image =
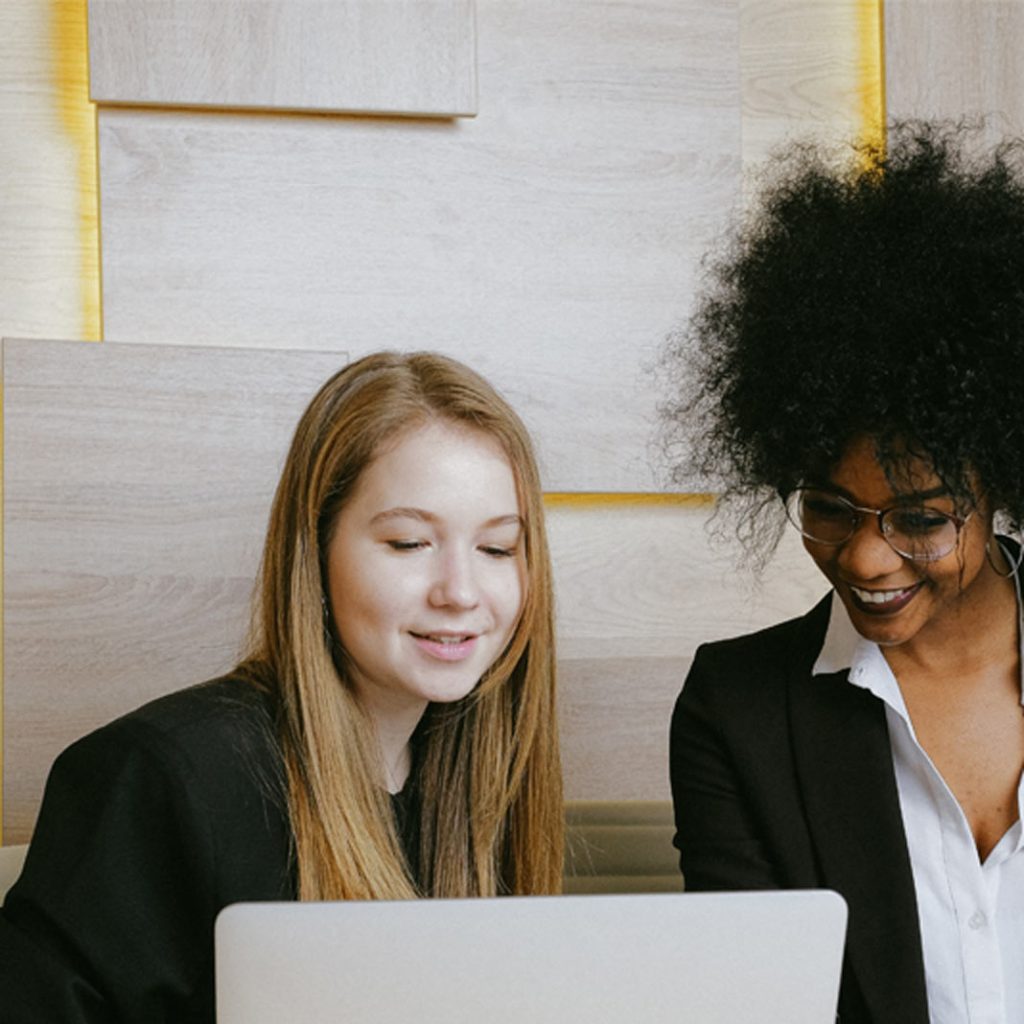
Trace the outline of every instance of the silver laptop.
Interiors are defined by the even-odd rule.
[[[315,903],[245,903],[226,908],[215,923],[217,1024],[541,1024],[663,1024],[833,1024],[846,923],[846,903],[828,890],[760,893],[554,896],[488,899]]]

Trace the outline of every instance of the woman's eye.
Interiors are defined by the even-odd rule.
[[[479,549],[484,553],[495,558],[510,558],[515,556],[518,550],[517,546],[508,547],[497,545],[484,545]]]
[[[818,519],[829,520],[837,520],[849,517],[849,509],[840,503],[816,496],[815,498],[805,498],[803,505],[804,514]]]
[[[897,530],[910,535],[922,535],[939,531],[949,525],[950,521],[946,515],[938,511],[923,507],[916,509],[907,509],[901,510],[893,516],[893,525]]]
[[[426,542],[421,540],[396,540],[387,540],[388,546],[396,551],[411,551],[420,549],[426,546]]]

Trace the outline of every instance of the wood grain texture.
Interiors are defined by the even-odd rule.
[[[890,117],[988,118],[987,137],[991,142],[1005,134],[1024,135],[1024,5],[1017,0],[885,0],[886,99]]]
[[[148,699],[226,670],[238,652],[273,486],[296,419],[316,387],[345,360],[339,353],[118,344],[7,341],[4,346],[5,538],[4,579],[6,745],[4,750],[5,842],[23,842],[30,834],[46,770],[58,751],[82,733]],[[708,546],[705,510],[646,505],[587,508],[560,505],[547,513],[556,581],[566,787],[569,799],[666,800],[667,721],[696,644],[801,612],[824,590],[807,558],[789,537],[759,588],[734,568],[732,551]]]
[[[314,346],[333,338],[355,355],[384,346],[439,349],[465,359],[500,385],[539,439],[548,490],[646,490],[660,486],[646,458],[656,399],[646,369],[660,343],[686,313],[701,255],[736,198],[740,176],[736,0],[483,0],[478,5],[481,108],[477,119],[445,123],[100,110],[100,138],[104,257],[104,305],[107,336],[147,342],[186,337],[199,343]]]
[[[0,5],[0,240],[0,336],[75,337],[99,338],[99,255],[97,233],[95,124],[94,111],[87,103],[84,0],[4,0]]]
[[[828,587],[805,552],[794,529],[784,533],[777,551],[760,577],[738,563],[739,552],[725,520],[712,519],[712,510],[638,504],[608,507],[548,509],[547,522],[558,589],[559,654],[563,658],[689,658],[698,643],[746,632],[807,610]]]
[[[3,352],[4,388],[4,833],[5,843],[25,841],[31,829],[46,770],[57,752],[78,735],[155,696],[229,669],[238,655],[273,488],[297,417],[318,386],[347,360],[343,353],[252,351],[7,340]]]
[[[269,109],[453,117],[476,114],[475,19],[474,0],[146,0],[89,0],[90,89],[93,100],[102,103]]]
[[[724,539],[714,543],[708,534],[708,511],[666,506],[559,508],[547,513],[557,588],[560,712],[567,799],[574,800],[666,800],[670,798],[667,771],[669,719],[696,647],[704,642],[744,633],[805,612],[827,591],[827,584],[804,551],[794,530],[784,535],[777,553],[758,581],[750,570],[736,567],[736,549]]]
[[[740,67],[742,92],[743,157],[745,166],[755,167],[789,139],[813,136],[831,143],[844,142],[872,129],[872,121],[881,120],[882,88],[879,51],[866,52],[865,19],[876,18],[879,0],[739,0],[740,24]]]

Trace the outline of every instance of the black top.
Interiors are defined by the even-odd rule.
[[[0,1024],[145,1024],[213,1022],[213,922],[220,909],[233,902],[295,899],[297,890],[280,752],[273,733],[273,699],[247,682],[229,676],[158,699],[78,741],[61,754],[52,769],[22,875],[8,893],[0,914]],[[414,835],[418,814],[397,800],[403,837]]]
[[[700,647],[675,708],[671,736],[671,777],[681,863],[687,890],[826,888],[837,890],[847,901],[849,913],[839,1014],[842,1024],[928,1024],[928,1010],[913,877],[901,816],[884,706],[872,693],[849,684],[846,671],[814,676],[811,669],[821,648],[829,616],[829,597],[805,616],[751,635]]]

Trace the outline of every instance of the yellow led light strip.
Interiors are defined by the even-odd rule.
[[[698,508],[712,505],[715,499],[712,494],[691,493],[604,492],[551,492],[543,495],[546,508],[607,508],[629,506],[635,507],[668,506]]]
[[[98,341],[103,337],[100,277],[100,259],[97,125],[96,108],[89,98],[87,22],[87,0],[52,0],[52,32],[53,80],[59,125],[68,136],[76,154],[77,196],[80,267],[81,339]]]
[[[884,61],[884,0],[857,0],[858,68],[858,92],[860,103],[861,134],[864,139],[884,146],[886,117]]]

